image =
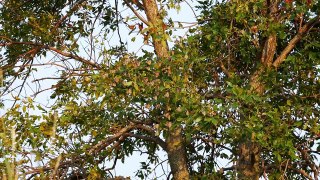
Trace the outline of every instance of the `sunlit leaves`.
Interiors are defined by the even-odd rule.
[[[310,168],[300,164],[308,164],[301,149],[309,149],[310,158],[314,156],[309,148],[320,148],[315,140],[319,137],[319,91],[320,87],[319,54],[319,24],[315,23],[288,55],[283,63],[278,68],[266,67],[261,61],[267,38],[271,35],[276,36],[276,50],[272,57],[278,57],[307,22],[319,13],[319,3],[315,1],[280,1],[275,7],[278,11],[274,11],[265,4],[275,2],[261,0],[255,1],[240,0],[238,1],[223,1],[215,5],[210,1],[200,1],[198,7],[200,11],[198,26],[191,29],[187,35],[177,40],[169,52],[169,58],[163,59],[155,57],[154,53],[144,50],[138,55],[128,53],[123,46],[102,48],[99,68],[92,68],[83,64],[74,69],[67,68],[63,70],[51,97],[55,101],[51,109],[35,103],[29,98],[13,97],[18,102],[1,118],[0,139],[1,155],[8,157],[13,155],[12,148],[15,141],[16,152],[24,153],[23,147],[30,147],[36,162],[46,158],[49,166],[54,167],[59,158],[48,158],[61,152],[66,153],[58,157],[66,161],[77,157],[82,159],[81,164],[71,162],[86,169],[88,178],[97,179],[104,175],[100,167],[103,161],[117,159],[123,161],[139,148],[147,151],[150,162],[143,162],[137,176],[144,179],[151,171],[149,165],[160,161],[154,153],[160,148],[156,142],[137,138],[142,137],[166,139],[168,128],[183,127],[183,134],[186,139],[190,172],[195,177],[221,177],[233,179],[236,173],[220,173],[216,159],[221,158],[236,162],[238,156],[237,149],[241,143],[247,140],[259,144],[264,164],[270,178],[280,179],[285,167],[289,178],[294,179],[298,176],[289,167],[304,168],[309,174]],[[116,22],[121,22],[122,17],[103,1],[87,1],[71,10],[75,2],[71,1],[34,1],[27,3],[16,1],[6,1],[1,10],[1,35],[8,37],[1,40],[9,44],[8,38],[18,41],[34,42],[59,48],[64,52],[82,53],[79,38],[88,36],[95,31],[95,19],[104,33],[102,41],[107,41],[106,34],[117,28]],[[35,50],[33,46],[18,44],[4,49],[6,58],[2,63],[16,65],[19,55]],[[132,124],[147,125],[149,129],[131,129],[120,137],[115,138],[118,143],[104,141]],[[160,1],[165,4],[160,15],[167,16],[166,8],[180,9],[180,1]],[[260,94],[252,88],[252,78],[255,74],[263,90]],[[36,55],[46,55],[43,50],[20,58],[31,62]],[[129,25],[130,31],[139,28],[143,34],[156,27],[146,27]],[[169,33],[153,37],[163,43],[170,40]],[[105,143],[98,153],[91,154],[91,148],[100,143]],[[105,45],[106,43],[90,37],[90,41]],[[15,71],[8,70],[4,76],[15,75]],[[68,56],[61,59],[62,63],[70,63]],[[6,166],[11,167],[11,162],[7,161]],[[91,45],[92,53],[95,47]],[[200,167],[194,168],[194,163]],[[90,60],[95,60],[93,55]]]

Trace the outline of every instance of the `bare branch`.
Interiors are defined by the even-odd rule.
[[[64,16],[57,22],[56,23],[54,27],[54,29],[57,29],[70,15],[77,10],[82,3],[86,1],[87,0],[78,0],[80,1],[76,2],[76,4],[67,12],[65,16]]]
[[[47,46],[45,46],[45,48],[55,52],[63,56],[71,58],[81,62],[85,64],[89,65],[98,69],[101,69],[101,67],[96,63],[92,61],[87,60],[75,54],[64,52],[60,50],[53,47]]]
[[[58,49],[57,48],[42,44],[33,42],[16,42],[8,39],[4,37],[0,37],[0,38],[5,39],[6,39],[10,42],[0,43],[0,46],[8,46],[16,44],[20,44],[27,45],[36,46],[36,47],[26,53],[23,54],[24,56],[28,54],[30,54],[30,56],[35,54],[41,50],[41,48],[50,50],[59,54],[65,57],[71,58],[78,61],[91,66],[98,69],[101,69],[101,67],[96,63],[92,61],[85,59],[81,57],[76,54],[69,53]],[[3,67],[1,68],[6,68],[4,67]]]

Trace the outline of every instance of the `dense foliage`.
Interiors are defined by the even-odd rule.
[[[184,1],[162,0],[128,0],[111,2],[95,0],[19,1],[6,0],[2,2],[0,14],[2,58],[0,62],[0,70],[2,85],[0,102],[4,105],[0,120],[0,173],[4,179],[29,178],[54,178],[61,179],[83,177],[90,179],[100,179],[113,177],[112,171],[118,160],[129,163],[125,160],[136,152],[147,154],[147,159],[137,171],[136,176],[142,179],[150,178],[154,167],[163,165],[158,151],[167,152],[171,173],[152,178],[198,179],[257,179],[261,177],[272,179],[319,179],[320,124],[320,110],[320,3],[316,0],[285,1],[279,0],[232,0],[219,2],[199,1],[194,9],[199,15],[197,24],[190,26],[186,35],[178,38],[173,36],[174,30],[184,25],[171,20],[169,11],[189,5]],[[132,40],[143,39],[144,46],[151,45],[155,51],[144,48],[137,54],[131,53],[124,42],[124,31],[129,36],[136,32]],[[50,90],[50,105],[39,104],[36,96]],[[34,74],[44,68],[56,70],[55,77],[42,73]],[[109,43],[110,34],[119,35],[118,43]],[[24,92],[31,80],[34,84],[34,93]],[[133,13],[126,18],[120,7],[127,7]],[[37,84],[53,83],[49,87],[43,88]],[[168,49],[168,42],[175,44]],[[220,164],[221,159],[226,163]]]

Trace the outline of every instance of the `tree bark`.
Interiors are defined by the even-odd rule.
[[[187,158],[185,146],[185,139],[183,133],[183,129],[180,125],[172,129],[170,126],[168,132],[166,139],[166,149],[168,156],[169,163],[171,168],[171,172],[173,176],[173,179],[178,180],[186,180],[190,179],[187,163]],[[169,50],[166,38],[165,26],[162,15],[159,12],[158,6],[155,0],[142,0],[144,8],[147,18],[148,30],[152,38],[153,45],[157,56],[160,60],[163,59],[169,58]]]
[[[168,158],[171,169],[171,171],[173,175],[173,179],[178,180],[186,180],[190,179],[187,164],[187,159],[185,147],[185,139],[182,133],[182,127],[177,127],[169,130],[168,135],[166,139]]]
[[[165,28],[166,27],[163,21],[163,19],[162,15],[160,15],[156,1],[157,0],[143,0],[144,9],[147,16],[149,28],[149,32],[152,38],[152,41],[154,46],[155,52],[159,59],[160,58],[168,58],[169,56],[169,51],[166,39]]]
[[[260,174],[260,150],[258,145],[253,142],[249,141],[245,143],[240,144],[239,149],[239,157],[238,164],[239,176],[238,176],[240,180],[248,180],[246,179],[255,180],[259,180]]]

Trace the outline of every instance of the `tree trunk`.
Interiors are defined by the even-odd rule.
[[[190,179],[187,164],[187,159],[185,147],[185,139],[182,133],[182,127],[177,127],[169,130],[168,135],[166,139],[166,144],[168,156],[169,163],[171,168],[171,172],[173,175],[173,179],[176,180],[186,180]]]
[[[164,24],[162,15],[160,15],[157,4],[156,5],[156,0],[143,0],[143,4],[148,21],[148,26],[150,35],[151,35],[156,55],[160,58],[168,58],[169,56],[168,50],[169,52],[167,41],[166,42],[165,29],[166,25]]]
[[[173,175],[173,179],[178,180],[186,180],[190,179],[187,164],[187,159],[185,147],[185,139],[182,132],[182,127],[178,126],[173,129],[169,128],[168,133],[166,139],[166,149],[168,156],[169,163],[171,168],[171,172]],[[155,0],[142,0],[147,19],[148,30],[152,38],[153,45],[157,56],[160,60],[163,59],[169,58],[169,49],[167,44],[165,28],[166,27],[163,21],[163,17],[159,12],[158,6]]]
[[[238,166],[239,174],[238,176],[240,180],[244,180],[248,179],[253,180],[258,180],[260,175],[260,168],[259,164],[260,160],[260,153],[259,146],[256,144],[249,141],[250,142],[240,144],[239,149],[239,155]]]
[[[237,165],[239,175],[239,179],[247,179],[258,180],[260,176],[260,148],[259,144],[255,143],[253,139],[248,135],[246,140],[239,144],[238,154],[239,152],[238,167]],[[275,33],[271,33],[267,38],[262,48],[262,53],[260,59],[262,65],[252,76],[250,82],[251,89],[251,93],[255,93],[261,96],[265,93],[265,88],[261,78],[266,69],[271,68],[274,58],[276,52],[277,42],[277,37]],[[269,8],[266,12],[265,16],[269,16],[269,19],[272,19],[274,21],[278,21],[274,15],[276,11],[277,12],[280,1],[276,0],[274,1],[265,1],[265,6]],[[242,120],[246,117],[241,117]]]

